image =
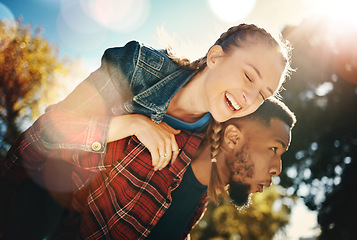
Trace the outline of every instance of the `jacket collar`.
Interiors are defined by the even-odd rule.
[[[153,111],[161,118],[160,122],[163,116],[166,112],[169,104],[172,99],[176,94],[191,78],[193,76],[198,72],[198,71],[181,68],[180,69],[172,73],[151,87],[141,93],[134,96],[133,99],[135,102]]]

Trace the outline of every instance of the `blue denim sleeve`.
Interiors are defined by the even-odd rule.
[[[101,153],[105,152],[107,134],[111,117],[123,114],[128,114],[123,106],[123,104],[132,98],[130,83],[135,66],[139,43],[133,41],[122,47],[107,49],[102,58],[102,63],[99,69],[92,73],[82,82],[62,101],[50,107],[45,114],[48,119],[41,133],[40,138],[44,145],[49,149],[76,149]],[[71,138],[70,142],[66,141]]]

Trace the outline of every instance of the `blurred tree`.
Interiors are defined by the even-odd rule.
[[[73,62],[66,59],[60,60],[57,47],[53,46],[45,39],[41,35],[41,28],[37,29],[33,35],[30,25],[23,26],[21,19],[14,21],[0,21],[0,83],[1,89],[0,94],[0,158],[1,160],[9,147],[19,134],[27,121],[31,123],[32,119],[38,116],[43,110],[43,105],[57,98],[63,85],[63,75],[68,74]],[[62,76],[62,82],[58,81]]]
[[[323,240],[336,240],[334,239],[352,240],[356,239],[356,235],[355,231],[357,223],[354,219],[355,215],[357,212],[357,192],[354,190],[357,189],[356,173],[357,165],[356,167],[357,161],[352,161],[342,174],[341,179],[341,183],[337,186],[335,188],[332,193],[328,194],[320,209],[318,217],[318,221],[321,227],[321,234],[318,239]]]
[[[37,29],[33,34],[30,25],[23,26],[21,19],[10,22],[4,20],[0,22],[0,127],[0,161],[2,160],[10,146],[27,125],[31,124],[34,118],[44,111],[45,106],[63,96],[69,89],[66,88],[65,84],[77,75],[82,73],[78,73],[81,69],[79,61],[71,61],[67,58],[61,59],[59,57],[58,49],[41,36],[41,29]],[[8,215],[8,209],[2,206],[9,206],[9,201],[11,201],[12,191],[11,187],[7,184],[4,185],[1,179],[0,184],[1,193],[0,204],[0,237]]]
[[[194,240],[226,240],[230,239],[235,240],[241,239],[248,240],[268,240],[273,239],[274,235],[288,224],[293,200],[286,196],[285,190],[277,186],[273,186],[259,194],[257,193],[252,195],[251,204],[248,208],[241,210],[236,209],[232,204],[228,203],[217,206],[211,203],[208,205],[208,209],[203,218],[191,233],[191,238]]]
[[[298,119],[297,124],[293,131],[292,143],[289,150],[283,157],[285,171],[280,176],[282,185],[287,188],[290,194],[297,193],[297,195],[304,198],[306,204],[310,209],[320,211],[318,220],[322,230],[321,239],[351,239],[354,234],[356,223],[352,220],[353,224],[345,222],[351,217],[357,215],[357,199],[355,189],[357,181],[356,169],[357,153],[357,84],[357,28],[346,23],[338,23],[326,18],[308,18],[298,26],[284,28],[283,35],[293,44],[293,67],[298,70],[285,85],[286,91],[282,92],[283,101],[294,111]],[[327,237],[326,231],[335,234]]]

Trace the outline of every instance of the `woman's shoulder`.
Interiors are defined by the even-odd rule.
[[[138,52],[141,46],[141,44],[137,41],[131,41],[127,43],[124,46],[107,48],[104,52],[103,57],[102,55],[102,60],[106,61],[115,62],[119,60],[117,59],[128,59],[128,57],[134,57]]]
[[[103,60],[111,62],[115,64],[121,62],[122,64],[121,59],[127,61],[128,63],[128,59],[132,59],[134,64],[143,64],[155,70],[161,70],[163,66],[167,66],[168,65],[175,68],[178,65],[170,58],[165,49],[161,49],[155,48],[142,42],[135,40],[131,41],[127,42],[124,46],[118,47],[107,48],[104,53],[102,59]]]
[[[104,53],[103,57],[109,56],[109,57],[113,55],[126,53],[127,54],[138,52],[139,56],[141,54],[150,55],[152,54],[162,56],[160,57],[168,58],[168,56],[165,49],[157,49],[142,42],[135,40],[133,40],[128,42],[125,44],[126,45],[107,48]]]

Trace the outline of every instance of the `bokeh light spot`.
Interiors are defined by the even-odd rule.
[[[327,94],[333,90],[333,88],[334,88],[332,83],[330,82],[324,82],[324,83],[317,87],[315,91],[318,96],[323,96]]]
[[[71,27],[74,31],[87,34],[99,32],[102,27],[102,26],[92,19],[91,16],[86,13],[79,2],[75,1],[72,2],[69,2],[62,5],[61,8],[60,16],[66,24],[67,26]]]
[[[254,7],[255,3],[255,0],[210,0],[209,2],[211,7],[213,11],[217,16],[217,17],[226,22],[234,22],[244,18],[245,17],[251,12]]]
[[[95,21],[84,12],[79,2],[74,1],[72,2],[64,3],[61,8],[61,11],[57,19],[57,30],[60,37],[63,43],[70,48],[80,52],[91,51],[96,48],[100,46],[105,40],[107,35],[107,29],[104,28]]]
[[[146,20],[148,16],[150,9],[150,1],[146,0],[91,0],[89,1],[85,0],[81,0],[81,4],[83,8],[93,19],[104,27],[113,31],[124,32],[131,32],[139,28]]]

